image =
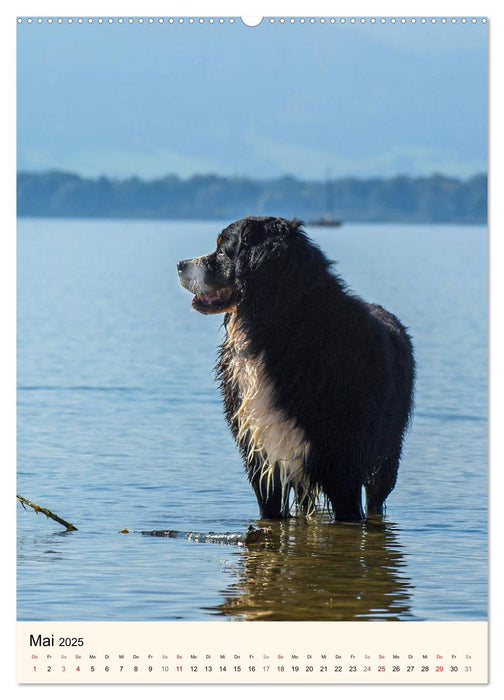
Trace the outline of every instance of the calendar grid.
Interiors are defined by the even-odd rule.
[[[92,622],[72,623],[18,622],[18,682],[26,684],[55,683],[274,683],[466,683],[479,684],[487,682],[487,622],[366,622],[358,623],[336,622],[242,623],[231,625],[219,622],[160,622],[156,623],[128,622],[114,623]]]

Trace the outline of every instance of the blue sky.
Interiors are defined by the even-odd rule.
[[[480,24],[328,24],[270,24],[264,20],[259,27],[248,28],[238,20],[233,24],[106,24],[18,25],[18,170],[61,169],[87,175],[158,177],[172,172],[184,177],[209,172],[265,178],[288,174],[303,178],[322,179],[329,168],[332,176],[391,176],[396,174],[427,175],[435,171],[464,178],[486,169],[487,26]]]

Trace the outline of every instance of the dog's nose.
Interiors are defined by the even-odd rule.
[[[179,273],[183,271],[185,269],[186,265],[186,261],[182,260],[184,261],[179,261],[177,264],[177,269]]]

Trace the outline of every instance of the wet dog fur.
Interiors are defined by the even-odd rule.
[[[362,521],[365,516],[362,504],[362,492],[365,488],[367,514],[382,514],[386,498],[395,486],[404,437],[412,411],[415,368],[411,339],[402,323],[382,306],[367,303],[349,292],[340,278],[332,270],[332,264],[303,231],[301,221],[251,216],[228,225],[219,235],[214,253],[178,263],[180,283],[194,294],[192,307],[203,314],[225,313],[226,338],[220,348],[217,375],[220,382],[227,420],[242,454],[246,472],[257,498],[262,518],[286,518],[294,507],[307,514],[315,510],[322,496],[338,521]]]

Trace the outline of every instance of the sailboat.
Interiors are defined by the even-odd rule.
[[[326,179],[326,201],[327,213],[323,216],[310,222],[309,225],[315,226],[334,227],[342,226],[342,221],[334,217],[334,200],[331,180],[329,176]]]

